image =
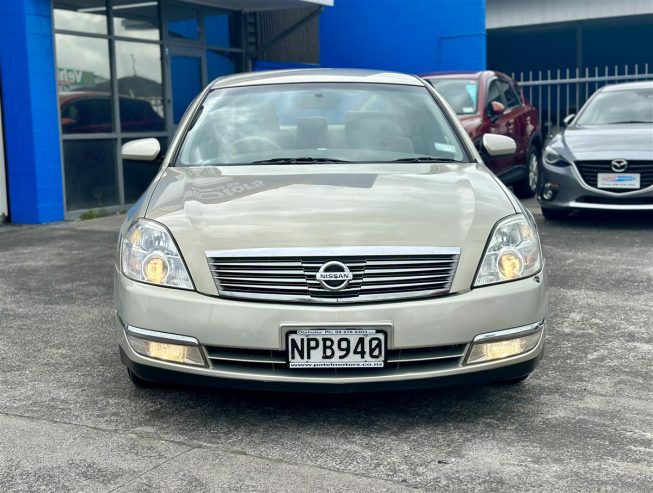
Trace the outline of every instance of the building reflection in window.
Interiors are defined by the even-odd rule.
[[[55,29],[60,30],[65,30],[99,34],[107,34],[107,13],[106,2],[102,0],[56,0],[53,3],[54,9],[53,16]]]
[[[161,131],[165,130],[161,58],[160,46],[155,44],[121,41],[116,41],[116,73],[118,80],[120,123],[122,132],[140,132]]]
[[[124,37],[130,37],[145,40],[159,40],[158,1],[122,0],[114,0],[112,9],[113,13],[113,19],[114,35]]]
[[[108,40],[64,34],[56,34],[57,69],[62,133],[103,133],[112,132],[112,108]]]

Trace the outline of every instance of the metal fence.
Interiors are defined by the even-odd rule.
[[[653,73],[649,69],[649,64],[629,66],[599,67],[572,70],[566,69],[513,73],[512,76],[522,87],[527,98],[538,110],[540,127],[544,135],[548,135],[552,133],[559,127],[566,116],[572,113],[576,113],[595,91],[604,85],[645,80],[653,80]]]

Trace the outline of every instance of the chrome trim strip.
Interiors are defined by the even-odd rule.
[[[307,303],[330,303],[334,304],[355,303],[370,301],[387,301],[404,300],[412,298],[419,298],[426,297],[448,292],[450,286],[446,286],[441,289],[436,290],[414,291],[406,293],[372,294],[363,294],[356,296],[337,298],[321,298],[304,295],[280,295],[256,293],[247,293],[239,291],[235,292],[220,290],[219,295],[229,297],[234,299],[268,301],[285,301]]]
[[[544,326],[544,320],[529,325],[503,330],[480,334],[474,337],[472,343],[482,343],[502,340],[528,336],[541,330]]]
[[[460,247],[410,247],[406,246],[392,247],[356,246],[352,247],[318,247],[260,248],[205,251],[211,272],[220,296],[236,299],[260,301],[277,301],[303,303],[336,304],[402,300],[448,294],[454,279],[461,251]],[[349,288],[336,292],[343,296],[322,296],[317,284],[312,278],[324,258],[345,257],[365,257],[365,262],[353,260],[355,264],[347,264],[354,276]],[[414,257],[448,255],[454,258],[421,260]],[[270,279],[263,279],[262,275],[247,278],[246,273],[258,274],[269,271]],[[389,292],[370,294],[365,293],[376,289],[383,290],[404,290],[399,292]],[[427,271],[424,276],[409,276],[410,272]],[[282,272],[287,273],[292,277],[278,277]],[[262,261],[247,261],[248,258],[262,259]],[[394,260],[387,260],[382,257],[398,257]],[[266,269],[280,266],[283,270]],[[269,284],[256,284],[258,279]],[[408,273],[392,277],[392,273]],[[382,284],[389,281],[398,281],[393,284]],[[386,274],[382,277],[375,277],[374,274]],[[274,293],[270,291],[285,291],[285,293]]]
[[[582,202],[572,201],[568,203],[568,207],[573,208],[585,209],[606,210],[626,210],[631,211],[644,210],[653,210],[653,204],[648,205],[646,204],[598,204]]]
[[[163,342],[167,342],[185,345],[199,346],[199,341],[192,337],[175,334],[156,331],[134,327],[130,325],[125,325],[124,329],[126,333],[138,338],[141,338]]]
[[[376,246],[358,246],[354,247],[303,247],[259,248],[224,250],[209,250],[204,252],[208,258],[239,257],[292,257],[355,256],[410,255],[451,255],[460,254],[460,247],[419,247],[397,246],[380,247]]]

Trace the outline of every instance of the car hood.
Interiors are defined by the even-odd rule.
[[[167,225],[176,240],[200,291],[202,284],[211,294],[215,289],[207,273],[206,250],[295,247],[382,246],[425,246],[458,247],[462,249],[461,262],[469,254],[474,271],[493,226],[498,220],[516,212],[506,194],[486,168],[477,164],[452,165],[444,164],[424,164],[344,165],[319,165],[252,166],[168,168],[162,175],[151,196],[145,216]]]
[[[647,124],[619,124],[617,125],[604,125],[572,127],[565,130],[561,135],[560,143],[569,154],[567,157],[573,160],[605,160],[619,158],[630,160],[653,160],[653,125]]]

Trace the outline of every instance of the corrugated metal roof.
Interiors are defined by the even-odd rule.
[[[638,15],[653,14],[653,0],[526,0],[486,0],[486,29],[492,29],[553,23],[605,18]]]

